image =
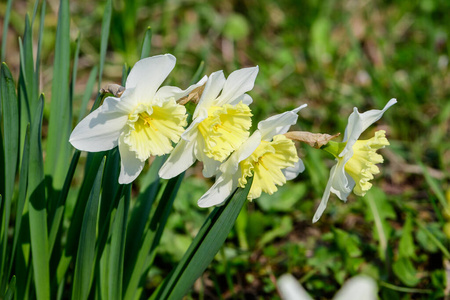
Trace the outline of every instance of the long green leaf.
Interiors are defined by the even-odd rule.
[[[122,299],[123,268],[125,248],[125,242],[127,218],[130,200],[131,185],[127,185],[123,195],[120,200],[115,214],[111,234],[111,240],[109,260],[109,299]]]
[[[99,90],[101,86],[102,76],[103,72],[108,40],[110,31],[110,27],[112,14],[112,0],[108,0],[105,5],[103,17],[102,22],[101,38],[100,53],[100,62],[99,73],[98,88]]]
[[[179,263],[172,273],[166,279],[158,291],[153,294],[152,299],[181,299],[189,290],[196,280],[205,270],[224,243],[238,215],[246,201],[252,182],[253,177],[247,184],[245,189],[240,189],[228,198],[226,202],[223,206],[215,208],[209,216]]]
[[[42,45],[44,30],[44,25],[46,9],[46,1],[42,1],[41,10],[38,39],[37,48],[37,52],[35,64],[35,89],[34,94],[37,95],[39,91],[40,77],[40,73],[41,53]]]
[[[57,234],[61,226],[61,223],[64,213],[65,204],[66,202],[70,187],[81,153],[79,150],[76,150],[73,155],[71,163],[62,189],[59,195],[59,199],[54,211],[51,216],[50,221],[51,227],[50,225],[49,246],[49,252],[52,253],[53,247],[55,243]]]
[[[141,53],[140,58],[141,59],[148,57],[150,55],[151,47],[152,31],[151,27],[148,27],[145,33],[141,49]]]
[[[0,266],[0,283],[4,283],[5,276],[9,276],[5,272],[8,264],[6,264],[8,237],[8,230],[10,217],[11,203],[14,190],[14,186],[19,149],[19,109],[15,89],[15,84],[10,71],[6,64],[2,62],[0,73],[0,97],[3,115],[2,117],[4,166],[4,183],[4,191],[0,191],[3,197],[3,203],[0,205],[2,214],[2,218],[3,224],[1,225],[0,238],[1,236],[0,244],[2,245],[0,251],[1,261]],[[0,293],[4,290],[1,288]]]
[[[12,0],[8,0],[7,3],[6,10],[4,13],[4,17],[2,26],[3,26],[2,42],[1,47],[1,53],[0,62],[4,62],[5,60],[7,42],[7,38],[9,26],[10,13],[11,13]]]
[[[60,3],[56,36],[53,80],[52,85],[52,100],[50,106],[50,111],[48,129],[47,147],[46,158],[45,173],[48,177],[49,182],[47,184],[50,189],[49,193],[52,198],[55,196],[53,191],[58,191],[62,188],[68,168],[67,160],[68,162],[72,149],[68,141],[72,125],[71,108],[69,93],[70,50],[70,22],[69,5],[68,0],[60,0]]]
[[[91,162],[86,165],[87,171],[78,195],[75,208],[71,218],[71,223],[67,235],[67,241],[62,256],[58,261],[57,274],[57,284],[59,285],[64,277],[72,259],[76,253],[78,248],[78,244],[83,217],[87,201],[99,167],[105,153],[103,152],[99,152],[97,153],[91,153],[93,158]]]
[[[72,104],[73,102],[75,90],[76,82],[78,67],[79,56],[81,44],[80,32],[76,39],[76,46],[75,50],[74,57],[72,72],[72,76],[69,95],[71,102]],[[72,110],[72,106],[69,108]]]
[[[14,232],[13,251],[13,255],[10,262],[10,270],[14,263],[14,271],[17,275],[16,282],[16,299],[27,299],[29,298],[32,274],[30,238],[29,213],[29,204],[27,196],[28,192],[28,179],[30,151],[30,124],[27,127],[24,143],[19,182],[19,195],[17,200],[16,219],[16,224]]]
[[[132,264],[130,263],[135,258],[137,253],[141,247],[142,238],[148,222],[152,206],[154,202],[160,186],[160,179],[158,175],[158,172],[166,157],[159,156],[161,157],[156,157],[152,164],[150,169],[141,180],[141,190],[144,191],[140,193],[132,210],[128,226],[126,246],[126,270],[129,270]]]
[[[105,161],[104,157],[100,166],[85,210],[78,247],[72,293],[72,299],[87,299],[88,297],[91,284],[94,264],[96,240],[97,219],[100,196],[100,191]]]
[[[32,114],[36,111],[38,96],[39,95],[34,93],[37,89],[35,81],[34,70],[33,47],[32,34],[32,30],[28,14],[26,15],[25,22],[25,28],[23,38],[23,43],[20,44],[21,66],[21,76],[23,77],[25,85],[21,85],[28,101],[29,106],[31,114]]]
[[[90,97],[91,97],[97,74],[98,69],[97,66],[94,66],[90,73],[88,80],[86,84],[85,92],[84,92],[77,119],[77,125],[85,115]]]
[[[12,250],[11,254],[8,274],[11,272],[15,256],[16,256],[16,249],[19,238],[21,232],[22,224],[23,211],[25,207],[26,196],[27,192],[28,178],[29,158],[30,144],[30,126],[27,126],[26,134],[24,144],[24,148],[22,158],[22,164],[20,172],[19,181],[19,194],[17,199],[16,208],[16,218],[15,222],[13,243]]]
[[[100,217],[99,222],[100,226],[99,231],[98,246],[96,252],[97,256],[96,263],[97,261],[96,271],[97,289],[98,299],[109,299],[109,276],[111,244],[111,230],[114,219],[114,215],[117,209],[119,202],[123,197],[124,185],[119,185],[119,188],[116,193],[110,206],[108,211],[103,219],[103,222]],[[98,257],[101,256],[100,259]]]
[[[15,289],[16,291],[16,278],[17,277],[13,276],[10,282],[7,290],[5,294],[4,300],[12,300],[14,295]]]
[[[34,273],[34,279],[37,299],[50,299],[50,281],[48,243],[47,228],[47,215],[45,199],[44,173],[43,168],[43,160],[41,144],[41,130],[43,107],[44,99],[41,95],[39,102],[38,109],[34,118],[34,123],[32,127],[30,145],[30,160],[28,185],[30,231],[32,255],[32,261]]]
[[[143,236],[141,236],[141,228],[135,228],[132,230],[138,230],[139,235],[135,236],[138,243],[135,247],[135,252],[130,253],[131,258],[127,260],[126,266],[130,266],[126,270],[125,274],[126,286],[126,290],[124,299],[134,299],[141,277],[146,275],[148,267],[153,261],[164,229],[170,212],[182,181],[185,173],[171,179],[166,186],[156,209],[152,217],[149,227]],[[133,231],[129,230],[128,238],[132,239],[134,238]],[[160,165],[155,166],[156,172],[160,169]],[[149,218],[144,216],[138,216],[139,219],[146,218]],[[149,193],[156,193],[157,190],[155,191],[150,190]],[[151,197],[148,202],[153,202]],[[155,180],[155,184],[157,184],[159,180]],[[154,190],[157,187],[153,186]]]

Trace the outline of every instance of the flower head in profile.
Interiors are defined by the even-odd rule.
[[[197,160],[202,161],[204,166],[203,173],[204,177],[210,177],[216,174],[221,163],[248,138],[251,125],[251,112],[249,106],[253,99],[246,93],[253,88],[255,79],[258,72],[258,67],[239,69],[231,73],[226,80],[222,71],[212,73],[206,83],[200,99],[193,114],[193,121],[182,135],[181,139],[159,172],[160,177],[168,179],[180,174],[188,168]]]
[[[194,85],[183,91],[176,87],[167,86],[159,88],[174,67],[176,60],[174,56],[167,54],[143,59],[137,62],[130,72],[126,82],[125,90],[120,98],[112,97],[107,97],[101,106],[86,117],[76,126],[70,137],[70,143],[79,150],[92,152],[105,151],[118,146],[121,158],[121,167],[119,179],[119,183],[124,184],[132,182],[142,171],[145,161],[152,155],[163,155],[168,153],[173,149],[172,142],[178,142],[186,124],[186,110],[184,106],[177,104],[176,100],[187,95],[190,91],[204,83],[206,78],[202,79],[198,84]]]
[[[284,136],[291,126],[297,123],[298,113],[306,104],[295,109],[269,118],[259,123],[258,128],[220,167],[220,170],[216,177],[216,182],[198,201],[199,207],[207,207],[222,204],[231,193],[238,187],[245,187],[248,181],[249,177],[254,177],[251,188],[247,197],[250,200],[260,197],[262,192],[272,194],[277,191],[277,187],[285,184],[287,180],[291,180],[304,170],[304,166],[302,162],[298,157],[294,142]]]
[[[359,113],[356,107],[349,117],[347,125],[342,143],[330,142],[322,148],[336,157],[337,163],[331,168],[330,175],[325,191],[320,204],[313,218],[313,222],[317,222],[325,209],[331,192],[337,195],[341,200],[345,201],[352,190],[356,195],[363,196],[370,189],[372,185],[369,181],[374,178],[373,175],[380,172],[376,164],[384,162],[382,156],[376,153],[377,150],[384,147],[389,144],[385,136],[385,132],[381,130],[376,132],[373,138],[366,140],[358,140],[360,136],[368,127],[381,118],[386,110],[397,102],[396,99],[391,99],[382,110],[371,110],[364,113]]]

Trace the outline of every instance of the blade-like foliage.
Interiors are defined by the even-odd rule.
[[[109,257],[109,299],[122,299],[122,285],[123,279],[125,243],[127,219],[130,201],[131,186],[129,185],[124,188],[124,192],[119,202],[113,221],[111,233],[111,245]]]
[[[16,171],[19,149],[19,111],[18,103],[15,91],[15,84],[10,71],[6,64],[2,62],[0,73],[0,98],[2,110],[2,122],[1,126],[3,133],[3,141],[4,167],[1,171],[3,180],[0,192],[2,196],[3,200],[0,204],[1,210],[1,219],[3,223],[0,232],[0,246],[0,284],[3,286],[5,278],[5,272],[8,264],[6,264],[8,237],[8,227],[10,218],[12,197],[13,196]],[[0,291],[2,292],[3,288]]]
[[[5,61],[5,60],[7,41],[9,21],[11,12],[12,0],[8,0],[7,3],[5,13],[4,11],[3,26],[2,41],[1,46],[0,63]]]
[[[93,271],[95,255],[96,238],[97,220],[101,185],[105,161],[105,158],[103,158],[93,185],[85,211],[80,236],[80,240],[78,246],[73,285],[72,292],[72,299],[87,299],[89,294]]]
[[[141,49],[141,53],[140,58],[143,59],[149,56],[150,55],[151,47],[152,31],[151,27],[148,27],[145,33]]]
[[[69,94],[70,44],[70,23],[69,4],[68,0],[61,0],[59,10],[56,38],[54,65],[54,71],[52,85],[52,100],[50,106],[50,113],[49,117],[45,173],[49,177],[47,185],[52,188],[49,192],[52,196],[53,190],[58,191],[62,188],[68,168],[67,161],[69,161],[70,152],[72,151],[68,141],[72,127],[71,104]]]
[[[195,238],[179,263],[172,273],[167,277],[158,291],[153,295],[152,299],[181,299],[189,290],[196,280],[204,271],[213,259],[225,241],[238,215],[246,201],[253,180],[253,176],[249,181],[244,189],[240,189],[229,197],[223,206],[215,208],[210,214]]]
[[[50,281],[48,244],[47,227],[47,216],[44,179],[43,160],[41,144],[41,132],[42,116],[44,99],[41,95],[36,116],[33,118],[34,122],[31,132],[30,147],[30,159],[28,183],[29,213],[30,233],[35,286],[37,299],[43,300],[50,299]]]
[[[98,89],[100,89],[101,85],[102,77],[104,66],[107,47],[108,37],[109,37],[111,20],[112,14],[112,0],[108,0],[105,5],[103,17],[102,22],[101,38],[100,53],[99,72]]]
[[[129,239],[135,238],[132,234],[136,229],[139,234],[136,239],[140,243],[133,243],[134,247],[130,249],[131,254],[126,265],[130,267],[125,270],[126,289],[124,299],[134,299],[136,291],[143,276],[147,274],[150,266],[153,262],[164,229],[175,199],[185,174],[183,173],[169,181],[166,186],[156,209],[152,216],[151,220],[148,227],[144,233],[142,232],[144,228],[145,222],[142,222],[142,217],[145,217],[144,221],[148,219],[148,214],[140,216],[136,213],[133,220],[137,220],[142,224],[139,227],[135,226],[133,231],[129,229]],[[149,200],[155,199],[153,193],[156,195],[158,180],[155,183],[149,187]],[[156,178],[158,179],[157,172],[160,166],[156,165]],[[146,213],[149,213],[150,208],[147,203]],[[140,211],[142,210],[136,207],[136,210]],[[148,201],[152,203],[154,201]]]

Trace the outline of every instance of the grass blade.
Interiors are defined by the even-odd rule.
[[[50,106],[50,111],[48,129],[47,147],[45,173],[51,182],[48,183],[50,197],[54,197],[53,190],[59,191],[62,188],[68,167],[67,162],[69,159],[71,148],[68,141],[72,125],[71,106],[69,95],[70,48],[70,22],[69,5],[68,0],[61,0],[59,10],[55,49],[54,70],[52,86],[52,100]],[[57,199],[56,197],[51,199]]]
[[[41,132],[42,118],[44,98],[41,96],[39,102],[38,109],[34,118],[35,121],[32,127],[30,145],[30,158],[28,186],[30,232],[32,255],[32,261],[34,273],[34,279],[37,299],[43,300],[50,299],[50,281],[48,243],[47,228],[47,215],[45,199],[44,173],[43,168],[43,160],[41,144]]]
[[[141,48],[141,52],[140,59],[142,59],[147,57],[150,55],[151,47],[152,31],[151,27],[148,27],[145,33],[144,40],[143,38],[143,43]]]
[[[97,219],[100,196],[100,191],[105,161],[104,157],[99,169],[85,210],[78,247],[72,293],[72,299],[87,299],[89,294],[92,278],[95,254],[96,238]]]
[[[15,177],[19,150],[19,109],[15,89],[15,84],[11,72],[5,63],[2,63],[0,70],[0,97],[2,109],[2,121],[3,140],[4,170],[2,188],[4,191],[0,190],[3,199],[3,203],[0,202],[2,217],[2,223],[0,233],[1,240],[0,241],[1,246],[0,251],[0,283],[2,286],[0,293],[4,291],[3,286],[6,282],[8,273],[5,273],[7,265],[6,260],[7,255],[8,233],[12,198],[14,190]]]
[[[7,42],[7,38],[9,26],[10,13],[11,13],[12,0],[8,0],[7,3],[6,10],[4,14],[3,27],[2,39],[1,52],[0,62],[4,62],[5,60],[6,50]]]
[[[34,93],[37,89],[35,81],[34,72],[33,46],[32,35],[32,29],[28,15],[26,15],[25,22],[25,27],[22,47],[20,48],[21,52],[21,74],[25,81],[25,86],[22,86],[26,95],[30,109],[30,112],[35,112],[36,110],[38,95]]]
[[[148,268],[152,263],[164,229],[170,212],[185,173],[171,179],[166,186],[159,202],[156,210],[153,214],[149,227],[145,233],[144,236],[138,235],[136,240],[140,243],[134,247],[135,252],[130,252],[131,259],[128,260],[126,266],[131,266],[125,271],[126,286],[125,299],[135,299],[135,293],[139,285],[141,278],[147,274]],[[129,236],[135,236],[130,234],[133,232],[130,225]],[[157,173],[160,167],[160,165],[155,167]],[[137,218],[142,219],[143,215]],[[148,199],[152,202],[152,198]],[[159,180],[154,183],[157,184]],[[147,216],[144,220],[148,218]],[[144,228],[139,228],[140,230]],[[139,230],[138,232],[142,234]]]
[[[76,150],[73,155],[71,163],[62,189],[59,195],[59,199],[54,212],[52,214],[51,220],[49,224],[51,224],[50,230],[49,241],[49,252],[52,253],[53,247],[55,243],[57,234],[59,230],[64,213],[65,203],[66,202],[70,187],[81,153],[82,151]]]
[[[83,217],[87,201],[93,184],[104,155],[104,152],[100,152],[96,153],[93,153],[91,163],[86,165],[87,171],[78,195],[76,203],[67,235],[67,241],[61,258],[58,259],[57,276],[57,284],[59,285],[63,279],[72,259],[75,255],[78,248],[78,244]]]
[[[13,276],[10,282],[7,290],[5,294],[4,300],[12,300],[16,289],[16,278],[17,277]]]
[[[87,110],[87,106],[92,93],[96,78],[98,69],[97,66],[94,66],[90,73],[83,96],[81,104],[76,123],[78,124],[85,115],[85,114]]]
[[[126,257],[126,266],[130,266],[130,262],[136,255],[139,250],[142,239],[150,214],[151,209],[159,189],[160,183],[160,179],[158,175],[158,172],[166,157],[159,156],[161,157],[156,157],[151,166],[150,170],[145,175],[144,179],[145,185],[141,185],[141,190],[144,191],[140,193],[132,210],[128,227],[126,249],[127,256]]]
[[[244,189],[240,189],[229,197],[224,205],[220,207],[216,207],[208,217],[204,224],[179,263],[172,273],[166,279],[158,291],[153,294],[152,299],[181,299],[188,291],[194,283],[197,278],[201,275],[210,263],[225,241],[238,215],[246,201],[252,182],[253,176]]]
[[[102,22],[101,38],[100,53],[100,63],[99,72],[98,89],[100,89],[101,85],[103,71],[106,53],[107,48],[107,44],[109,36],[110,30],[112,11],[112,0],[108,0],[105,5],[103,17]]]
[[[72,80],[71,82],[69,95],[70,97],[70,102],[73,103],[74,96],[75,90],[76,82],[78,67],[79,55],[81,43],[80,33],[79,33],[76,39],[76,45],[74,57],[72,72]],[[72,109],[72,106],[70,106],[70,109]],[[70,113],[73,114],[73,112]]]
[[[35,89],[34,94],[37,95],[39,91],[38,90],[40,82],[39,76],[40,74],[41,53],[43,37],[46,6],[46,1],[42,1],[41,10],[40,22],[39,27],[38,41],[37,48],[37,52],[35,64]]]
[[[114,218],[111,234],[111,240],[109,256],[109,299],[122,299],[123,265],[124,261],[125,243],[126,230],[127,218],[130,200],[131,185],[127,185],[124,190],[125,190],[119,202]]]
[[[14,231],[14,235],[11,255],[10,259],[9,268],[8,274],[10,274],[12,269],[13,263],[15,259],[16,253],[16,249],[19,238],[21,232],[23,212],[25,207],[28,179],[29,158],[30,144],[30,126],[27,126],[26,134],[24,144],[24,148],[22,158],[22,163],[20,172],[19,183],[19,193],[16,205],[16,217]]]

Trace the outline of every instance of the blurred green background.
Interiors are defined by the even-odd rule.
[[[377,128],[386,130],[391,146],[380,151],[385,160],[370,192],[362,198],[351,195],[347,204],[332,196],[325,214],[318,223],[312,225],[311,220],[323,192],[333,160],[328,154],[299,144],[299,154],[306,164],[306,171],[272,196],[265,195],[244,207],[232,233],[214,262],[196,284],[188,298],[223,299],[277,299],[276,278],[287,272],[292,273],[315,299],[330,299],[346,279],[362,273],[377,279],[381,299],[439,299],[450,294],[450,188],[449,181],[450,159],[450,81],[449,64],[450,2],[445,0],[403,1],[343,1],[295,0],[192,1],[172,0],[167,1],[113,1],[113,13],[102,83],[120,83],[123,63],[132,66],[139,58],[144,33],[150,26],[153,33],[151,55],[171,53],[177,57],[177,65],[166,83],[186,88],[201,62],[205,63],[205,75],[222,68],[227,75],[238,68],[258,65],[260,69],[254,89],[249,93],[253,98],[254,125],[269,116],[307,103],[308,107],[301,111],[298,125],[291,129],[327,133],[344,132],[348,116],[356,105],[360,111],[383,107],[391,97],[399,101],[362,137],[370,137]],[[189,170],[163,236],[163,243],[148,280],[149,291],[155,288],[181,257],[210,211],[196,207],[196,201],[213,183],[201,177],[201,165]],[[98,64],[101,27],[105,2],[80,0],[70,2],[72,51],[75,51],[77,37],[81,43],[74,103],[80,103],[91,69]],[[49,96],[51,90],[55,34],[59,1],[49,0],[47,5],[42,52],[41,90]],[[5,59],[17,79],[19,64],[17,37],[23,35],[25,13],[32,14],[34,2],[13,1]],[[1,25],[6,5],[4,0],[0,5]],[[92,102],[97,91],[92,89]],[[44,115],[44,130],[48,114]],[[76,116],[87,112],[75,111]]]

